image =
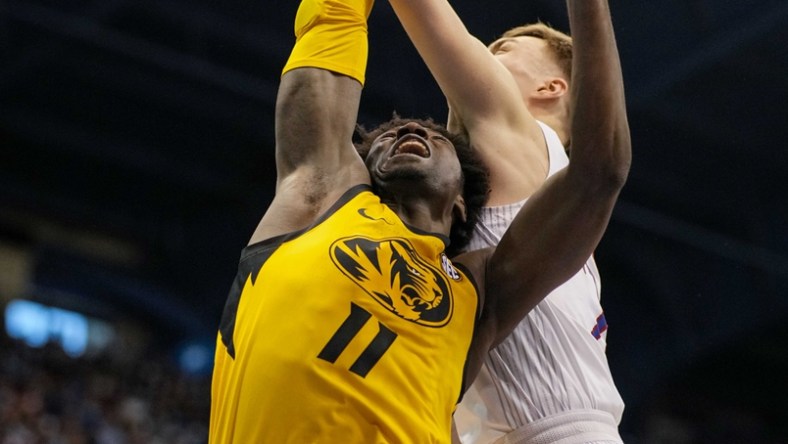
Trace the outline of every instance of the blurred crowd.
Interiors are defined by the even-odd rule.
[[[172,359],[158,352],[146,352],[143,358],[122,359],[122,347],[102,356],[70,358],[55,344],[33,349],[0,333],[0,444],[200,444],[206,442],[210,396],[210,376],[191,376],[183,374]]]
[[[78,358],[69,357],[58,345],[51,344],[42,348],[32,348],[7,336],[0,329],[0,444],[206,444],[210,399],[210,374],[195,376],[182,373],[172,356],[160,350],[140,349],[121,343],[98,355]],[[759,378],[752,373],[737,370],[738,378],[734,382],[722,377],[723,366],[716,370],[700,369],[702,377],[690,377],[686,383],[662,386],[658,395],[639,412],[630,409],[628,414],[637,420],[627,428],[639,430],[636,436],[621,429],[627,444],[732,444],[753,443],[774,444],[786,442],[788,410],[779,407],[780,394],[788,393],[782,365],[770,373],[761,368],[758,372],[768,376]],[[765,393],[766,387],[776,395],[772,399]]]

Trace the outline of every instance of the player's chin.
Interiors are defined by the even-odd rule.
[[[400,194],[404,192],[408,193],[415,189],[421,188],[427,181],[428,173],[420,169],[398,168],[393,170],[388,171],[384,174],[374,175],[372,179],[373,190],[378,194],[384,196],[392,196]]]
[[[398,183],[404,181],[408,181],[410,182],[423,180],[429,176],[429,170],[419,165],[398,165],[395,167],[389,168],[382,170],[379,176],[381,182],[390,183]]]

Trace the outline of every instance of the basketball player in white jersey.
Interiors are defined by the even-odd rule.
[[[446,0],[390,0],[398,17],[445,94],[450,105],[449,129],[466,132],[491,169],[491,195],[470,247],[481,248],[496,245],[519,208],[553,174],[569,164],[565,149],[572,126],[584,125],[584,120],[571,114],[580,95],[573,87],[572,76],[597,76],[598,112],[615,114],[618,119],[626,119],[625,111],[618,106],[624,88],[607,0],[567,0],[572,38],[541,24],[515,28],[487,48],[469,33]],[[600,303],[600,279],[592,257],[580,272],[538,304],[509,337],[490,352],[478,377],[454,415],[462,443],[622,443],[618,429],[624,405],[612,379],[605,354],[607,326]]]

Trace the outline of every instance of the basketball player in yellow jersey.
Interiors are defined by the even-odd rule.
[[[589,115],[589,124],[573,133],[572,163],[528,200],[497,247],[448,258],[466,244],[488,189],[484,173],[466,142],[429,121],[394,120],[367,134],[358,152],[351,142],[366,66],[366,19],[373,4],[368,0],[303,0],[296,18],[296,44],[281,79],[276,112],[277,189],[274,199],[241,256],[238,274],[228,297],[219,330],[213,380],[209,442],[220,443],[450,443],[452,411],[491,346],[504,339],[521,318],[551,290],[579,270],[600,240],[629,167],[630,150],[627,124],[618,113],[599,113],[602,99],[623,111],[623,96],[600,97],[594,89],[580,89],[595,109],[584,109],[581,101],[578,112]],[[585,73],[599,83],[608,71]]]

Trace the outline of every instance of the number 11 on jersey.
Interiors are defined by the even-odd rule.
[[[349,315],[334,334],[319,354],[318,358],[334,363],[356,335],[372,316],[372,315],[361,307],[351,302],[351,310]],[[378,320],[379,331],[370,343],[352,365],[350,371],[360,376],[365,377],[396,339],[397,335]]]

